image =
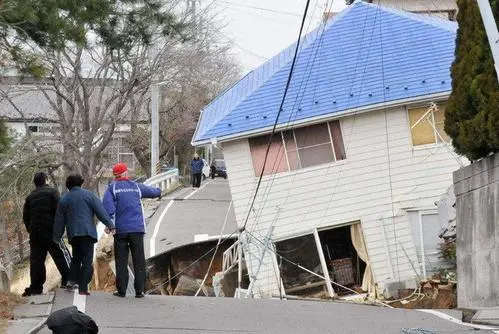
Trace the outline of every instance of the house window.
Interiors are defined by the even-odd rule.
[[[282,172],[288,170],[282,139],[281,133],[275,133],[272,138],[272,142],[268,154],[263,175]],[[260,175],[264,164],[267,149],[270,138],[270,135],[260,136],[261,137],[251,138],[249,141],[255,175]]]
[[[445,110],[445,106],[440,106],[433,105],[429,107],[414,108],[408,109],[409,122],[410,126],[413,146],[425,145],[446,142],[450,142],[450,137],[444,132]]]
[[[264,172],[264,175],[302,168],[346,159],[346,155],[340,125],[338,121],[313,125],[286,131],[274,134],[268,156]],[[260,175],[262,170],[270,137],[271,136],[267,135],[249,139],[249,141],[255,175]]]
[[[28,131],[32,133],[37,133],[39,129],[38,130],[38,126],[31,125],[33,126],[28,126]]]
[[[449,269],[453,266],[440,256],[439,246],[441,239],[438,237],[442,230],[442,226],[437,213],[435,212],[417,211],[408,212],[409,221],[418,259],[420,271],[424,278],[428,277],[442,269]]]
[[[135,160],[134,155],[133,153],[119,153],[118,161],[127,164],[128,168],[132,170],[134,169],[134,164]]]

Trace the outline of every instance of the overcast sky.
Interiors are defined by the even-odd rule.
[[[227,25],[222,30],[223,38],[231,41],[233,53],[236,58],[241,64],[245,73],[261,64],[267,59],[272,57],[286,47],[295,42],[298,34],[306,0],[215,0],[212,5],[219,14],[220,18]],[[308,19],[305,26],[305,31],[311,31],[319,24],[323,13],[328,9],[334,12],[341,11],[345,6],[345,0],[319,0],[311,0],[308,12]]]

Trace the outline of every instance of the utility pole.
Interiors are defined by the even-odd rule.
[[[151,155],[150,161],[151,165],[151,172],[150,170],[151,178],[157,174],[157,170],[159,159],[159,112],[158,108],[159,92],[159,84],[153,83],[151,86],[151,151],[150,149]]]
[[[490,0],[477,0],[477,1],[482,18],[488,39],[491,48],[495,66],[496,71],[496,75],[499,81],[499,34],[498,30],[489,1]]]

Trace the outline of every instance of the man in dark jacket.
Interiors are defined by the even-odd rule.
[[[193,187],[198,188],[200,187],[201,183],[202,170],[204,166],[204,164],[203,160],[199,158],[198,154],[194,154],[194,156],[191,162],[191,170],[193,177]]]
[[[50,254],[62,277],[61,282],[62,287],[66,285],[69,272],[69,267],[71,259],[68,249],[63,242],[55,243],[53,240],[53,234],[55,215],[60,196],[57,190],[46,185],[47,175],[42,172],[37,172],[34,176],[33,181],[36,187],[25,200],[23,211],[23,220],[30,237],[30,276],[31,282],[29,287],[25,289],[23,296],[38,294],[43,293],[43,285],[46,280],[46,275],[45,260],[48,252]]]
[[[134,272],[135,276],[134,285],[136,297],[140,298],[144,296],[144,291],[146,276],[144,245],[143,241],[146,230],[145,219],[141,199],[144,198],[161,198],[161,189],[152,187],[130,180],[127,175],[128,172],[127,165],[123,163],[117,163],[113,168],[113,174],[116,178],[108,187],[105,192],[103,199],[104,206],[109,216],[113,217],[116,227],[116,233],[114,236],[114,252],[116,268],[116,284],[117,290],[114,295],[120,297],[125,297],[128,284],[128,261],[129,251],[131,252]]]
[[[91,280],[93,272],[92,264],[94,251],[94,243],[97,242],[97,233],[96,226],[94,222],[94,215],[107,227],[107,231],[114,234],[115,228],[113,223],[104,208],[99,198],[93,193],[87,190],[81,188],[84,181],[81,175],[74,174],[67,177],[66,186],[69,191],[61,199],[57,209],[54,230],[54,241],[60,241],[66,228],[69,243],[71,244],[73,254],[70,271],[68,279],[68,284],[74,287],[77,283],[80,295],[89,295],[88,290],[88,285]]]

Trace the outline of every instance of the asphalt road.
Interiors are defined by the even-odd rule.
[[[185,188],[172,194],[163,200],[155,214],[150,218],[145,239],[145,247],[146,257],[151,257],[181,246],[208,239],[217,239],[222,231],[222,235],[228,235],[236,230],[236,222],[234,210],[230,204],[231,198],[228,181],[217,177],[215,180],[207,179],[199,189]],[[227,222],[223,231],[221,230],[227,215]]]
[[[489,330],[475,330],[471,327],[461,326],[429,314],[414,310],[391,309],[383,307],[369,306],[335,302],[287,301],[275,300],[191,297],[153,296],[149,295],[142,299],[130,297],[124,298],[115,297],[110,294],[93,292],[86,300],[85,311],[94,319],[99,327],[99,333],[107,334],[156,333],[182,334],[217,333],[369,333],[389,334],[402,333],[404,328],[413,329],[413,333],[452,333],[463,334],[471,332],[476,333],[494,333]],[[59,289],[56,294],[54,310],[70,305],[74,294]],[[417,329],[424,329],[429,332],[415,331]],[[41,333],[50,333],[46,328]]]
[[[213,333],[388,333],[434,334],[439,333],[495,333],[487,329],[478,330],[443,319],[434,315],[414,310],[404,310],[339,302],[329,302],[264,299],[248,299],[160,296],[148,295],[142,299],[137,299],[132,296],[125,298],[115,297],[108,293],[94,292],[88,297],[75,297],[74,293],[58,289],[56,293],[53,311],[76,303],[95,320],[99,327],[99,333],[114,333],[118,334],[141,333],[147,334],[158,333],[184,334]],[[205,187],[198,190],[189,188],[183,189],[164,199],[149,221],[146,242],[148,248],[151,237],[155,237],[155,253],[159,254],[177,247],[194,242],[196,235],[206,234],[210,237],[217,237],[220,233],[227,211],[229,213],[226,227],[222,234],[229,234],[237,227],[233,210],[229,210],[230,198],[228,182],[222,179],[217,180],[204,183]],[[45,327],[40,333],[46,334],[51,332]]]

